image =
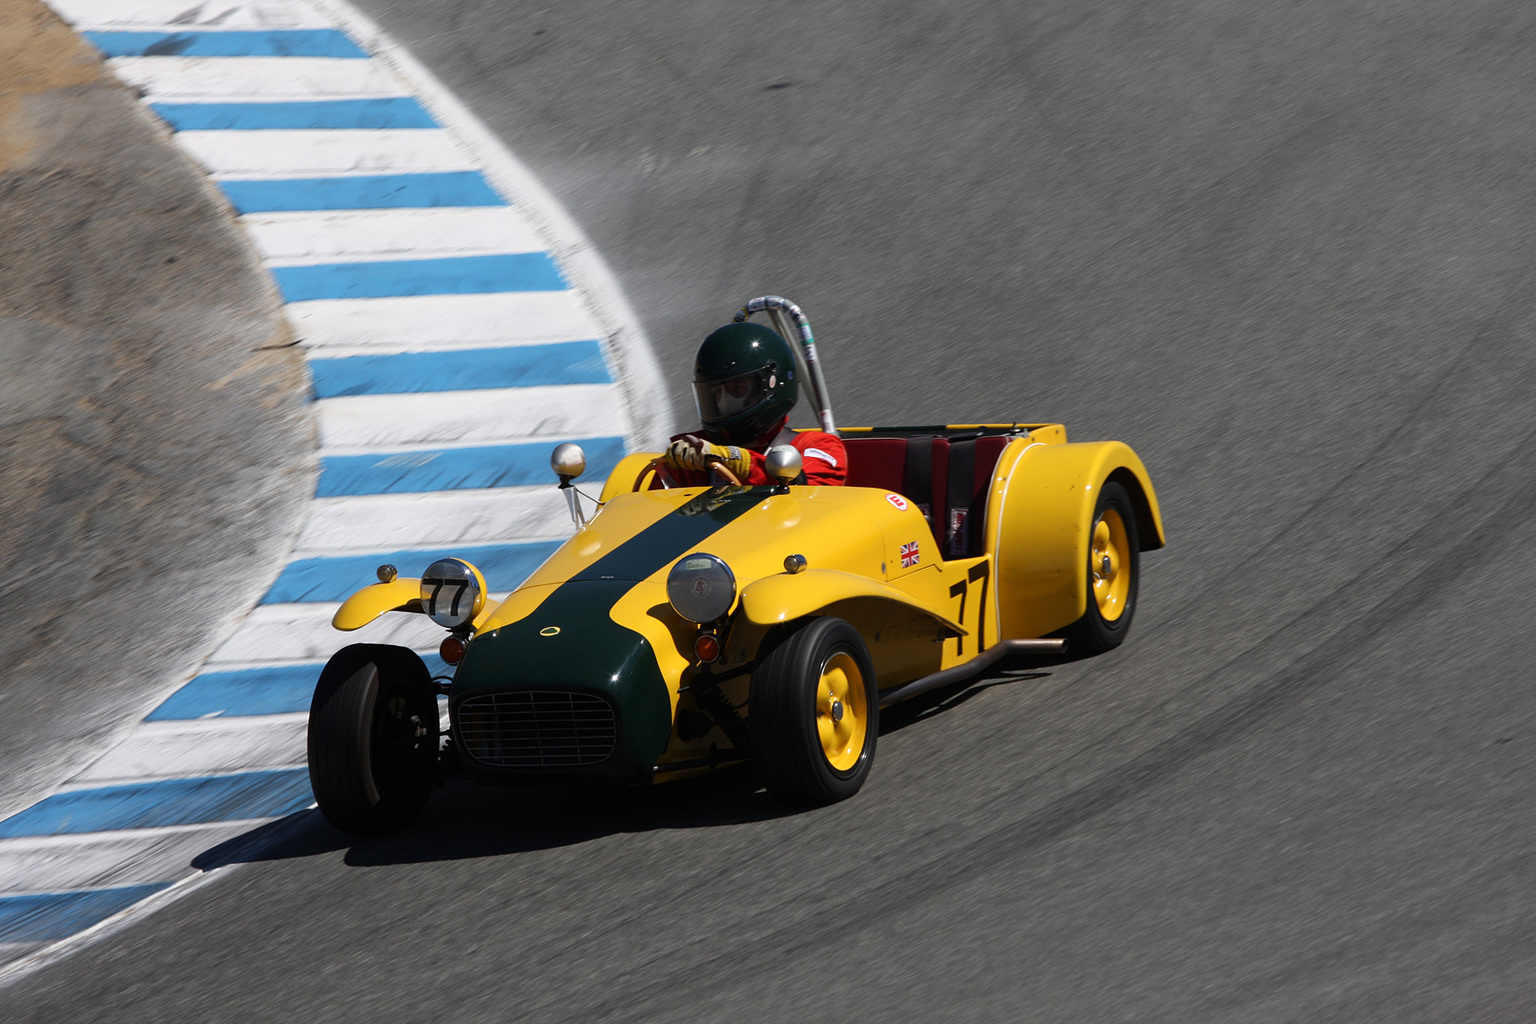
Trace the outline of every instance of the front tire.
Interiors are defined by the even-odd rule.
[[[858,631],[844,620],[828,617],[815,619],[786,638],[763,659],[751,682],[749,722],[753,755],[758,773],[770,795],[789,804],[826,805],[857,794],[872,768],[879,725],[879,696],[871,659]]]
[[[1100,654],[1119,646],[1127,635],[1134,615],[1139,585],[1139,538],[1134,506],[1125,488],[1118,482],[1108,481],[1101,487],[1090,529],[1089,553],[1086,566],[1087,604],[1083,616],[1062,634],[1068,640],[1068,654],[1073,656]]]
[[[342,649],[326,664],[315,689],[308,726],[308,769],[319,810],[334,827],[355,834],[385,834],[406,827],[420,814],[434,785],[439,742],[436,690],[425,666],[415,652],[391,646],[357,644]]]

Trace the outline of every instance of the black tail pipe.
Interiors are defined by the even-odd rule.
[[[963,664],[891,688],[880,693],[880,706],[885,707],[920,694],[976,675],[1006,655],[1027,653],[1054,656],[1066,653],[1065,639],[1017,639],[1001,641],[980,655]]]

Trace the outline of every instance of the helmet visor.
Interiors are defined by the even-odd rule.
[[[701,421],[707,425],[728,420],[755,407],[765,399],[769,386],[762,372],[754,372],[720,381],[694,382],[695,397]]]

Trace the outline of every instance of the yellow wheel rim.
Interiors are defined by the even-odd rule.
[[[832,768],[841,771],[849,770],[856,765],[863,751],[868,721],[868,710],[863,676],[854,658],[845,651],[833,655],[824,666],[818,683],[816,723],[824,754]]]
[[[1111,508],[1105,510],[1094,526],[1089,561],[1089,576],[1100,617],[1106,622],[1115,622],[1125,613],[1131,582],[1129,539],[1125,524],[1118,510]]]

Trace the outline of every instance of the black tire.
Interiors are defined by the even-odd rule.
[[[771,796],[795,805],[826,805],[852,796],[861,788],[873,765],[879,724],[879,700],[876,679],[867,649],[857,630],[844,620],[828,617],[814,619],[785,638],[762,660],[751,681],[749,716],[753,758],[759,777]],[[834,702],[831,698],[841,677],[845,697]],[[829,681],[827,694],[822,693],[824,679]]]
[[[334,827],[355,834],[386,834],[406,827],[420,814],[434,785],[439,743],[439,726],[436,689],[422,660],[413,652],[396,646],[359,644],[346,647],[331,658],[322,672],[313,697],[308,727],[308,769],[319,810]]]
[[[1068,641],[1068,656],[1090,656],[1106,652],[1120,645],[1128,634],[1134,615],[1139,585],[1139,538],[1134,506],[1124,486],[1109,480],[1101,487],[1090,528],[1089,556],[1084,567],[1087,577],[1087,604],[1082,618],[1060,634]],[[1096,573],[1101,574],[1103,553],[1097,549],[1095,540],[1104,529],[1113,537],[1113,579],[1105,590],[1111,598],[1102,602],[1096,594]]]

